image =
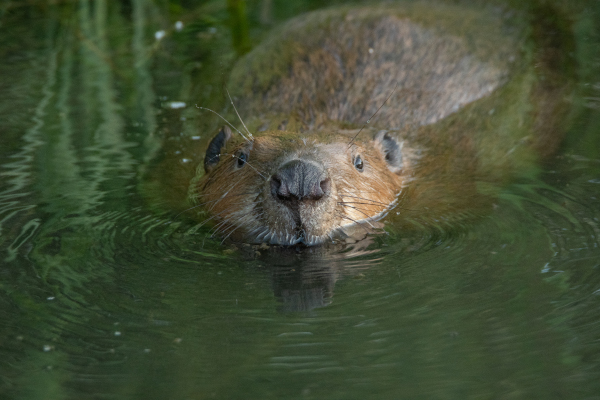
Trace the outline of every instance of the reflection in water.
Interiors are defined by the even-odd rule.
[[[217,78],[233,57],[227,51],[226,7],[214,2],[189,14],[171,15],[156,2],[134,1],[128,5],[103,0],[40,6],[12,2],[8,13],[0,14],[0,86],[5,94],[0,101],[1,139],[0,200],[0,397],[13,399],[84,398],[456,398],[593,398],[600,390],[600,350],[598,343],[600,311],[600,164],[597,143],[598,110],[588,107],[568,135],[566,149],[537,175],[526,176],[504,189],[483,213],[475,212],[456,221],[438,219],[412,204],[386,219],[387,232],[353,244],[306,249],[232,247],[210,238],[210,231],[174,214],[153,212],[138,193],[140,174],[157,153],[163,136],[203,135],[218,124],[212,116],[199,117],[194,109],[167,110],[160,104],[170,101],[200,102],[209,107],[222,100]],[[592,12],[574,16],[579,64],[588,82],[597,82],[597,55],[596,22]],[[310,0],[274,9],[268,20],[315,6]],[[593,106],[597,91],[591,83],[582,103]],[[185,21],[182,33],[170,29],[172,19]],[[168,34],[158,43],[153,34],[160,29]],[[477,193],[490,193],[481,181]],[[193,148],[176,156],[193,157]],[[248,3],[248,15],[260,16]]]
[[[278,309],[282,312],[303,312],[326,306],[332,302],[336,280],[353,276],[363,271],[376,266],[382,261],[376,256],[380,249],[368,249],[373,240],[371,236],[350,246],[333,244],[314,248],[287,248],[273,247],[268,249],[265,255],[261,256],[260,260],[269,271],[272,279],[272,288],[275,296],[283,305]]]
[[[288,312],[309,311],[317,308],[326,306],[330,304],[335,282],[337,278],[332,266],[325,262],[309,263],[311,262],[295,262],[290,266],[282,266],[272,267],[273,290],[275,295],[282,303],[281,311]]]

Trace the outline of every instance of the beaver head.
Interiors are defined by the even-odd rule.
[[[192,202],[203,207],[211,216],[206,218],[217,222],[215,229],[224,237],[230,237],[250,243],[266,243],[282,245],[316,245],[339,236],[343,237],[356,226],[366,229],[394,204],[402,186],[404,165],[402,154],[402,143],[385,131],[378,132],[371,140],[353,141],[351,136],[342,132],[333,133],[319,132],[301,134],[283,131],[268,131],[244,141],[232,140],[231,130],[225,125],[211,141],[206,152],[203,174],[200,170],[190,186],[189,197]]]

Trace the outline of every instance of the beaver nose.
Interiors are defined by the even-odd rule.
[[[319,200],[329,193],[330,189],[330,181],[324,168],[312,163],[299,160],[293,160],[280,167],[276,173],[271,177],[271,192],[274,197],[280,200],[286,201],[293,200]]]

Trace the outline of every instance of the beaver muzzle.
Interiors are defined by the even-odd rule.
[[[287,231],[283,238],[276,236],[277,242],[285,244],[312,244],[316,239],[314,232],[315,225],[319,225],[322,220],[324,211],[328,209],[327,204],[331,202],[330,196],[332,188],[331,180],[325,167],[320,162],[307,159],[295,159],[284,163],[275,170],[270,180],[270,192],[272,199],[283,207],[278,216],[278,221],[284,223]]]

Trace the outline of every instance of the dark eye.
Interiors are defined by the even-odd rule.
[[[239,153],[237,157],[237,167],[240,168],[244,166],[247,161],[248,155],[245,153]]]
[[[360,156],[356,156],[354,160],[354,165],[356,169],[360,172],[364,171],[363,170],[363,162]]]

